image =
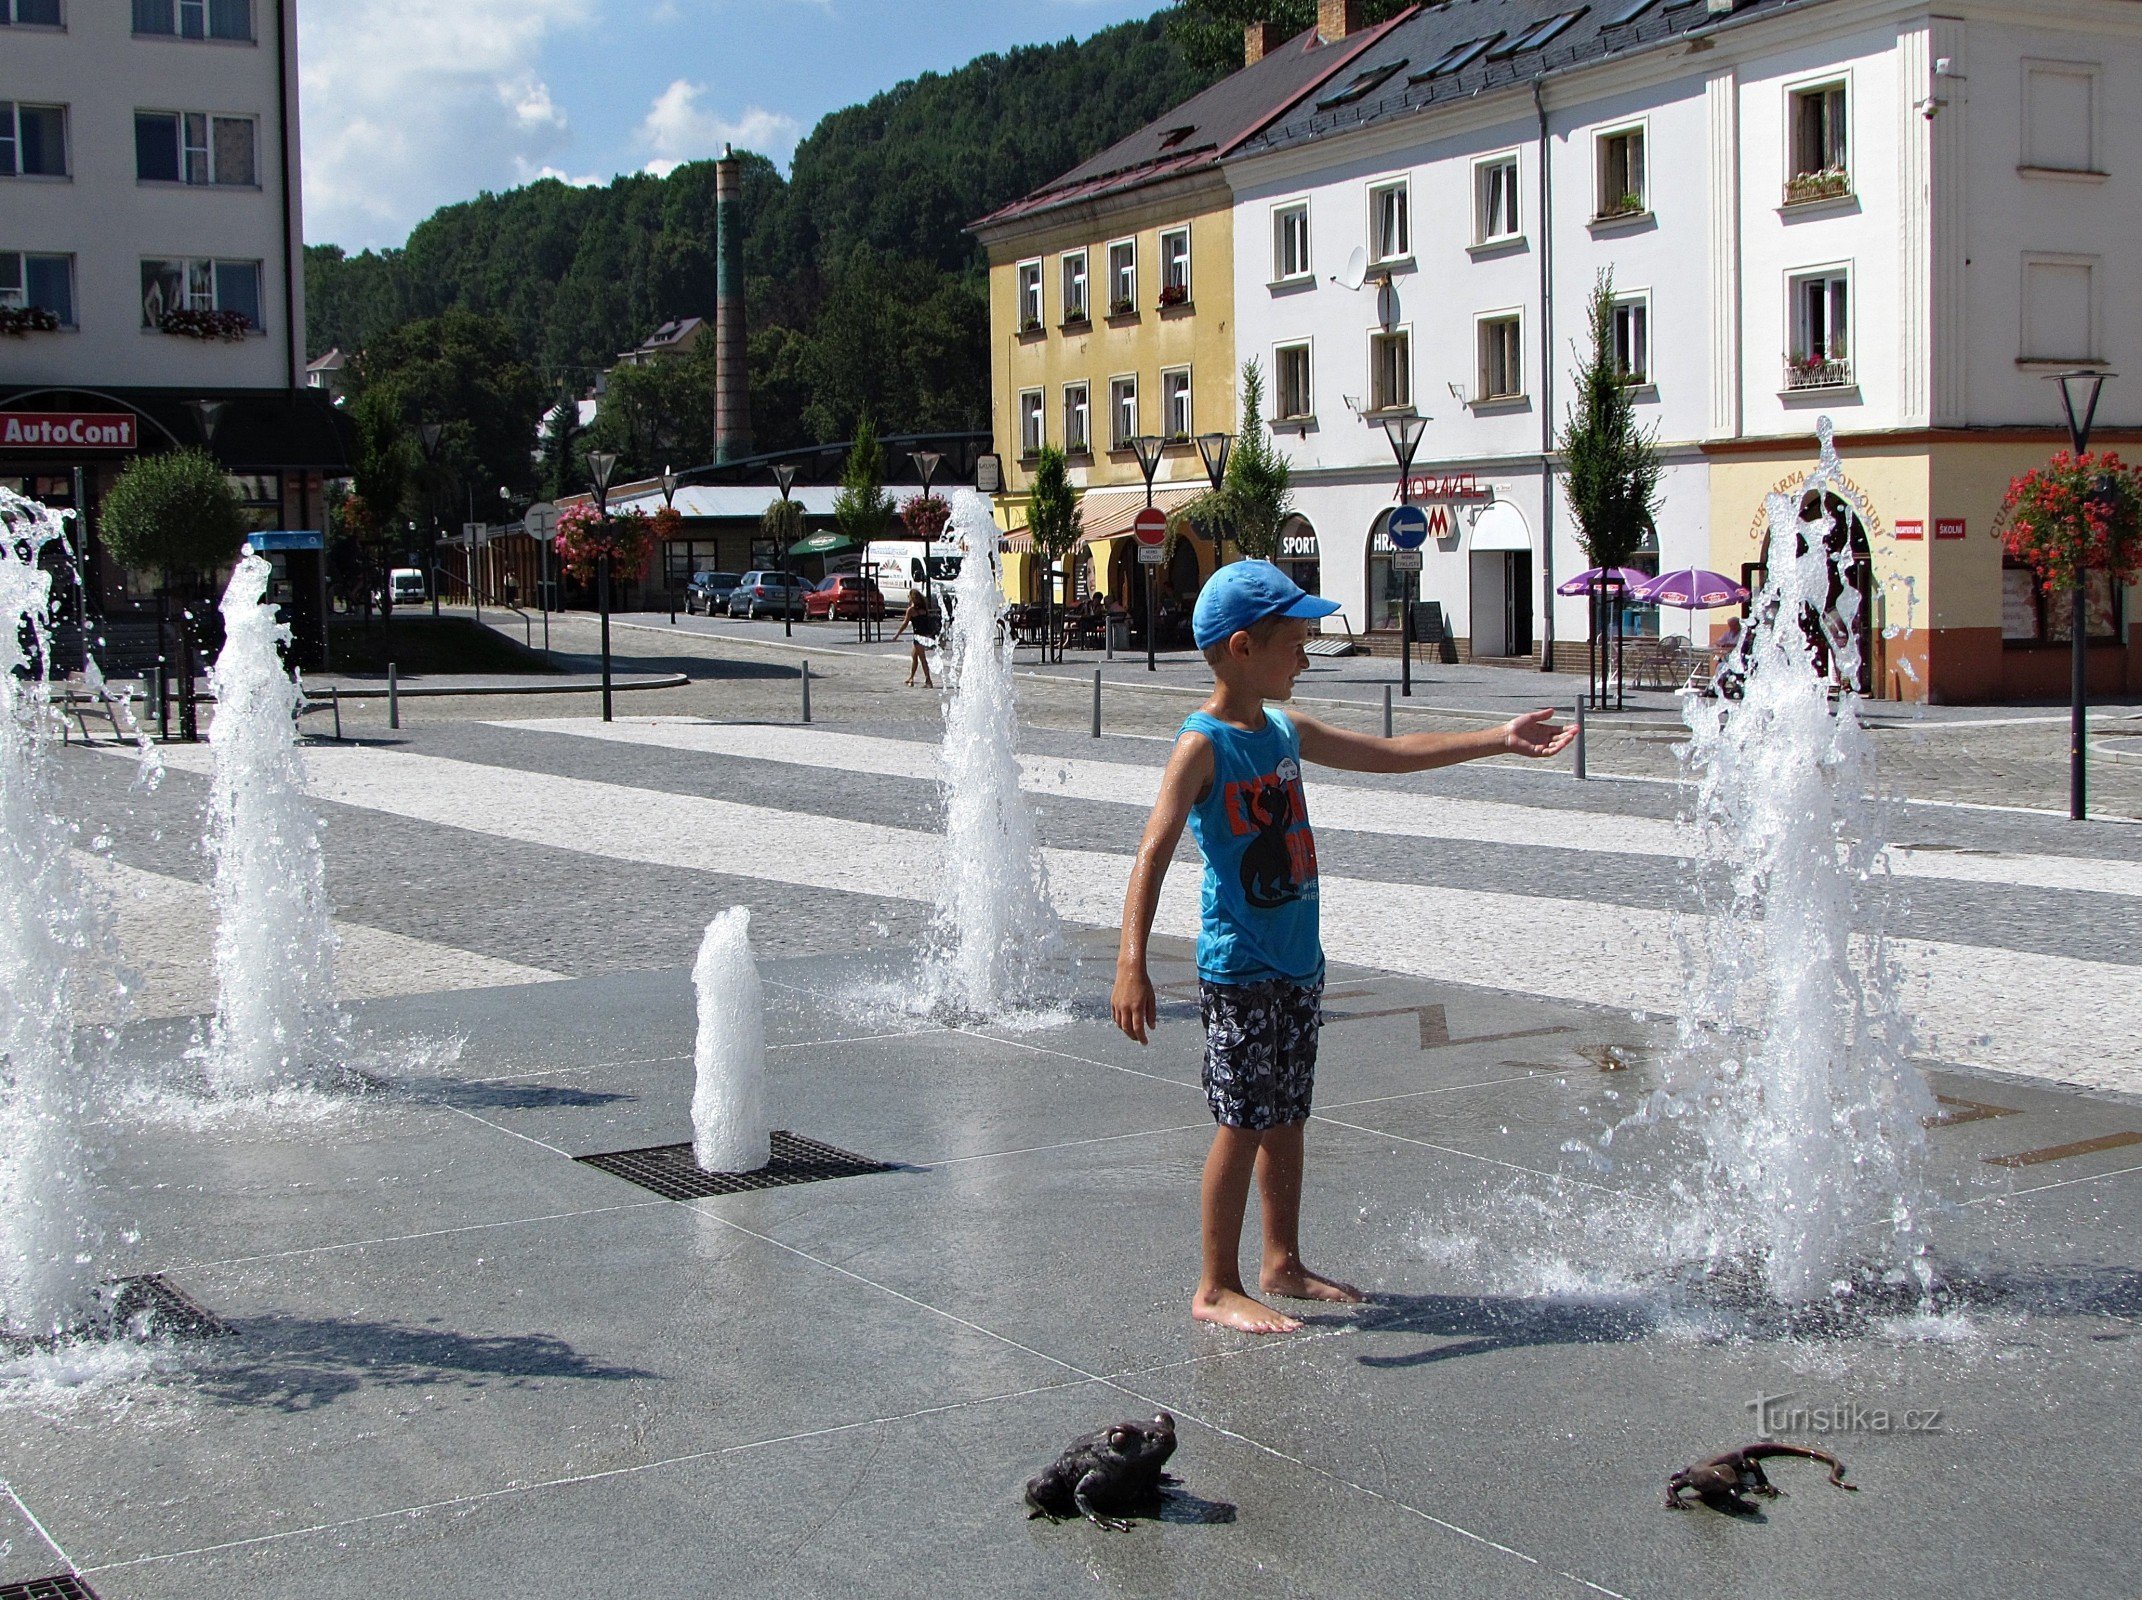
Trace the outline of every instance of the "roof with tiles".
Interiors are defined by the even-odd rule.
[[[1728,12],[1712,13],[1707,0],[1475,0],[1444,0],[1398,18],[1319,93],[1301,95],[1282,120],[1274,117],[1235,144],[1229,155],[1248,156],[1277,151],[1368,125],[1385,122],[1615,58],[1653,50],[1751,17],[1824,4],[1827,0],[1741,0]]]

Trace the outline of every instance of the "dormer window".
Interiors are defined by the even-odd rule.
[[[1160,138],[1160,147],[1164,150],[1174,149],[1192,136],[1196,131],[1195,125],[1185,125],[1168,129]]]
[[[1409,64],[1402,59],[1358,73],[1346,86],[1317,102],[1317,110],[1328,110],[1364,99]]]
[[[1434,62],[1408,79],[1409,83],[1421,83],[1437,77],[1458,73],[1476,62],[1492,47],[1504,38],[1504,32],[1497,32],[1452,47]]]

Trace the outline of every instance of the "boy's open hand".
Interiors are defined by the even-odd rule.
[[[1157,998],[1148,973],[1142,966],[1133,969],[1119,965],[1111,997],[1113,1019],[1118,1027],[1129,1037],[1142,1045],[1148,1043],[1148,1031],[1157,1020]]]
[[[1577,730],[1574,725],[1557,729],[1553,721],[1554,713],[1550,708],[1522,714],[1503,726],[1501,731],[1505,748],[1511,752],[1535,758],[1548,758],[1558,754],[1575,740]]]

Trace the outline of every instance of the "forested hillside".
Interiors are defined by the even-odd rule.
[[[1159,16],[1109,29],[1089,39],[986,56],[948,74],[928,74],[824,118],[797,150],[788,179],[756,155],[745,167],[754,423],[761,449],[847,437],[859,413],[870,412],[884,431],[987,425],[986,291],[979,252],[961,229],[971,219],[1057,175],[1204,86],[1222,67],[1197,68]],[[546,181],[444,208],[416,228],[404,248],[349,256],[332,246],[308,247],[309,345],[358,350],[390,329],[453,309],[501,318],[539,374],[576,390],[666,318],[713,313],[713,167],[700,161],[662,178],[635,174],[589,190]]]

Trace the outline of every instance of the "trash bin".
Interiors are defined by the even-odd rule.
[[[1109,651],[1128,651],[1130,647],[1130,620],[1127,613],[1115,613],[1107,618],[1107,639]]]

